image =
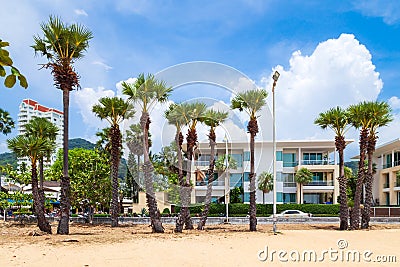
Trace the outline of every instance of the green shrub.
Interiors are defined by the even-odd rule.
[[[97,217],[110,217],[110,214],[95,214],[92,216]]]
[[[163,212],[161,213],[164,214],[170,214],[170,212],[169,208],[164,208]]]

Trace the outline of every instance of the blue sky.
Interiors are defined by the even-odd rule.
[[[62,108],[62,93],[54,87],[49,70],[39,70],[39,63],[45,63],[45,58],[35,57],[32,47],[34,34],[40,34],[40,22],[47,21],[50,14],[58,15],[67,23],[80,23],[92,30],[94,36],[85,58],[76,63],[76,70],[80,74],[82,90],[71,93],[70,122],[70,137],[80,137],[94,140],[94,132],[105,125],[90,116],[90,107],[100,96],[120,94],[116,84],[142,73],[156,73],[176,64],[193,61],[208,61],[221,63],[239,70],[260,86],[270,91],[273,70],[279,70],[282,74],[277,86],[277,139],[329,139],[333,135],[313,125],[313,120],[318,113],[336,105],[347,106],[362,100],[386,100],[392,105],[395,119],[391,125],[381,130],[381,141],[386,141],[399,137],[400,127],[400,103],[398,86],[400,75],[400,1],[266,1],[252,0],[222,1],[149,1],[142,0],[92,1],[60,1],[48,0],[38,1],[20,0],[17,5],[12,1],[2,1],[0,20],[2,26],[1,39],[10,42],[9,50],[16,66],[26,75],[30,87],[26,90],[17,86],[9,90],[0,85],[0,107],[10,112],[13,118],[17,120],[18,106],[23,98],[31,98],[49,107]],[[208,93],[224,102],[229,100],[226,93],[214,94],[214,89],[205,87],[202,91],[195,87],[177,91],[170,100],[177,101],[199,97],[208,97]],[[11,135],[0,137],[0,152],[6,151],[5,139],[16,134],[16,128]],[[357,138],[356,131],[349,131],[349,138]],[[163,123],[160,115],[152,124]],[[351,153],[357,153],[354,144]]]

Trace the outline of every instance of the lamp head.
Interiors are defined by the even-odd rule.
[[[275,82],[277,82],[278,78],[279,78],[280,74],[278,71],[274,71],[276,72],[272,75],[274,76],[272,77]]]

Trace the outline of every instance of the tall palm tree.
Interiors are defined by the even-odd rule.
[[[18,157],[29,157],[31,161],[31,178],[33,199],[34,201],[35,215],[37,216],[38,224],[39,229],[47,233],[51,233],[51,226],[47,221],[44,214],[44,204],[41,200],[38,188],[37,167],[37,160],[47,152],[51,148],[51,144],[45,139],[32,136],[25,136],[21,135],[14,138],[7,140],[8,148],[14,152]]]
[[[358,172],[356,184],[356,188],[354,198],[354,206],[351,211],[351,230],[359,229],[360,219],[360,207],[361,201],[362,189],[366,174],[365,167],[365,159],[367,148],[369,131],[373,118],[370,113],[368,109],[368,102],[364,101],[356,105],[351,105],[348,109],[350,121],[352,126],[360,130],[359,141],[359,157]]]
[[[124,82],[122,83],[123,93],[129,97],[129,100],[139,104],[142,108],[142,112],[140,120],[140,124],[143,132],[143,148],[144,162],[143,167],[146,191],[146,195],[149,212],[153,232],[163,233],[164,229],[161,222],[154,191],[153,182],[153,177],[152,177],[154,169],[150,160],[149,151],[149,137],[150,115],[149,113],[156,103],[162,103],[167,101],[169,96],[172,91],[172,88],[166,86],[165,82],[156,80],[154,76],[149,74],[146,78],[144,74],[140,74],[135,82],[136,83],[128,83]]]
[[[78,24],[68,25],[64,23],[57,17],[50,16],[49,21],[41,24],[41,29],[43,33],[44,37],[34,36],[34,44],[32,47],[37,55],[38,53],[47,58],[48,63],[43,65],[46,68],[50,68],[53,76],[55,88],[62,90],[63,96],[63,174],[61,181],[61,217],[57,231],[58,234],[69,234],[69,223],[70,201],[69,197],[70,191],[70,179],[68,173],[68,155],[69,97],[70,91],[79,88],[79,77],[73,67],[75,61],[82,58],[89,45],[89,40],[93,38],[91,31],[85,27]]]
[[[263,193],[263,204],[265,204],[265,196],[264,194],[269,192],[273,190],[273,174],[265,171],[258,176],[258,189],[262,191]]]
[[[368,102],[367,108],[369,111],[372,121],[369,128],[368,142],[367,149],[367,160],[368,164],[367,173],[364,180],[365,188],[365,194],[364,209],[362,209],[362,215],[361,228],[365,229],[369,228],[370,214],[370,209],[372,205],[373,199],[372,190],[374,170],[372,158],[376,146],[376,142],[378,138],[377,133],[378,128],[388,125],[393,119],[391,113],[391,109],[388,103],[381,101],[377,101],[373,102]]]
[[[265,90],[261,89],[256,89],[240,93],[232,100],[231,107],[233,109],[237,109],[241,111],[245,110],[249,116],[249,120],[248,124],[247,129],[250,134],[250,172],[249,176],[250,182],[250,204],[249,208],[250,218],[250,231],[256,231],[257,220],[256,215],[256,193],[255,178],[256,178],[254,162],[255,161],[254,152],[255,137],[258,133],[257,112],[261,110],[266,103],[266,99],[268,94]]]
[[[14,122],[9,113],[9,112],[6,111],[0,108],[0,131],[1,133],[6,135],[9,133],[11,133],[11,131],[15,126],[14,127]]]
[[[304,199],[302,190],[302,186],[311,182],[312,182],[313,178],[313,175],[311,171],[304,167],[298,170],[295,175],[295,180],[299,185],[300,186],[299,191],[300,199],[300,203],[302,203]]]
[[[191,173],[191,169],[192,161],[197,140],[197,134],[196,127],[198,122],[202,122],[204,119],[205,112],[207,108],[206,104],[199,102],[195,102],[186,104],[186,116],[188,119],[188,131],[186,136],[187,146],[186,154],[187,158],[186,173],[186,180],[184,184],[181,188],[182,193],[181,194],[182,208],[178,217],[176,225],[176,231],[182,231],[183,223],[185,224],[185,229],[194,229],[193,224],[190,215],[189,204],[190,206],[191,184],[190,186]]]
[[[337,178],[339,183],[340,207],[340,230],[348,230],[348,220],[349,216],[347,202],[347,179],[345,175],[344,168],[344,150],[346,146],[345,134],[350,127],[348,112],[337,106],[336,108],[332,108],[325,112],[319,114],[319,116],[315,119],[314,123],[324,129],[330,128],[335,134],[335,146],[337,151],[339,155],[339,177]]]
[[[203,230],[207,219],[211,202],[212,196],[212,183],[214,180],[215,155],[216,137],[215,129],[226,120],[228,116],[228,112],[224,112],[218,111],[212,109],[208,109],[204,114],[203,123],[209,127],[209,131],[208,136],[209,140],[210,152],[209,167],[207,171],[208,181],[204,209],[201,215],[198,225],[197,230]]]
[[[175,126],[176,128],[175,140],[177,152],[177,161],[178,181],[180,188],[184,188],[185,182],[183,171],[182,145],[184,139],[183,135],[181,131],[183,126],[188,124],[189,120],[187,111],[188,109],[188,103],[183,103],[181,104],[171,104],[168,110],[164,113],[165,117],[168,121],[168,123]],[[182,216],[179,216],[176,222],[176,226],[175,231],[178,232],[182,232],[183,227]],[[180,189],[180,199],[183,199],[184,196],[182,196],[183,191]],[[182,212],[183,206],[181,210]]]
[[[111,219],[111,227],[118,227],[118,215],[119,211],[118,198],[119,194],[118,171],[121,155],[122,139],[121,130],[120,132],[119,124],[123,122],[123,120],[131,118],[134,115],[133,108],[130,104],[121,98],[117,97],[104,97],[99,99],[99,104],[93,105],[92,111],[102,120],[104,119],[110,123],[109,137],[111,145],[111,157],[112,189]]]

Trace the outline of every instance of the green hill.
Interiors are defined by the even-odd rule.
[[[79,148],[90,149],[88,150],[94,149],[96,145],[84,139],[80,138],[74,138],[69,140],[68,148],[70,149]]]
[[[8,164],[10,164],[15,170],[17,167],[17,158],[14,153],[6,152],[1,154],[0,155],[0,166],[4,166]]]

